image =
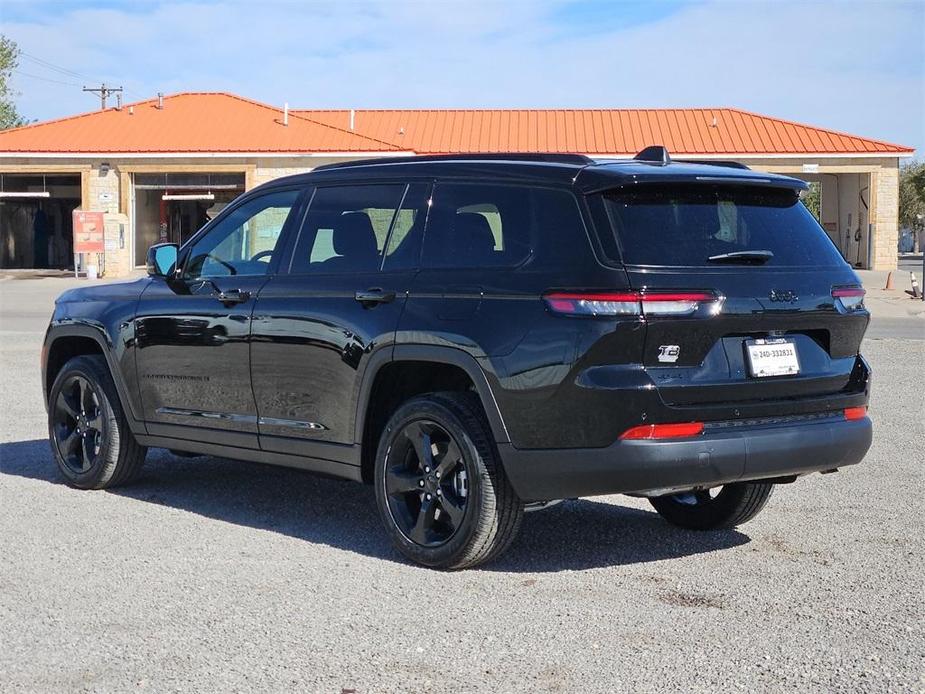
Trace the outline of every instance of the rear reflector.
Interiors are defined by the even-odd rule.
[[[846,408],[844,411],[844,416],[846,420],[857,420],[865,418],[867,415],[867,407],[865,406]]]
[[[841,287],[832,289],[832,296],[836,301],[840,303],[845,310],[850,311],[857,310],[863,307],[863,302],[866,291],[860,287]]]
[[[663,439],[695,436],[701,434],[704,428],[703,423],[697,422],[684,423],[640,425],[627,430],[620,436],[620,440]]]
[[[695,313],[702,305],[719,305],[719,298],[715,293],[702,291],[646,292],[627,291],[629,292],[554,292],[544,295],[544,301],[553,312],[569,315],[596,316],[641,315],[687,315]]]

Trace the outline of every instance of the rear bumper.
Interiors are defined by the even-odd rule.
[[[524,450],[505,443],[499,446],[506,473],[516,492],[526,502],[619,493],[648,492],[661,489],[716,486],[733,482],[799,475],[856,464],[862,460],[872,442],[872,422],[866,417],[859,420],[830,419],[809,423],[752,427],[708,433],[697,437],[680,439],[619,441],[605,448]]]

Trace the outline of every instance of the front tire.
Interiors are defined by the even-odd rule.
[[[55,462],[69,484],[80,489],[103,489],[129,483],[137,477],[146,456],[147,449],[137,443],[129,428],[104,357],[95,355],[72,357],[57,375],[50,391],[48,405],[49,438]]]
[[[745,482],[725,485],[714,490],[706,490],[649,498],[650,502],[655,509],[665,520],[674,525],[688,529],[701,530],[710,530],[731,528],[744,523],[756,516],[765,506],[773,491],[774,485],[770,483],[756,482]]]
[[[414,398],[405,403],[392,415],[381,436],[375,464],[375,485],[377,505],[386,530],[397,549],[410,560],[429,567],[444,569],[468,568],[497,557],[508,547],[516,535],[523,515],[523,506],[506,477],[478,398],[472,393],[447,392],[430,394]]]

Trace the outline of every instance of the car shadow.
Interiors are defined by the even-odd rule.
[[[381,528],[371,487],[322,477],[299,470],[209,457],[179,458],[162,449],[151,449],[140,479],[130,486],[105,492],[136,500],[179,509],[213,519],[277,533],[381,559],[404,562]],[[696,533],[673,528],[651,512],[588,499],[572,500],[525,516],[518,538],[504,556],[480,569],[486,571],[538,573],[637,564],[716,551],[748,543],[749,537],[737,531]],[[52,460],[47,439],[0,443],[0,473],[61,485],[65,482]]]

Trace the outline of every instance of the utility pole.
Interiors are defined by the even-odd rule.
[[[99,88],[91,88],[83,87],[82,91],[95,93],[99,94],[101,106],[100,105],[101,110],[105,110],[106,108],[107,97],[112,94],[118,94],[121,105],[121,97],[123,89],[122,87],[109,87],[103,82]]]

